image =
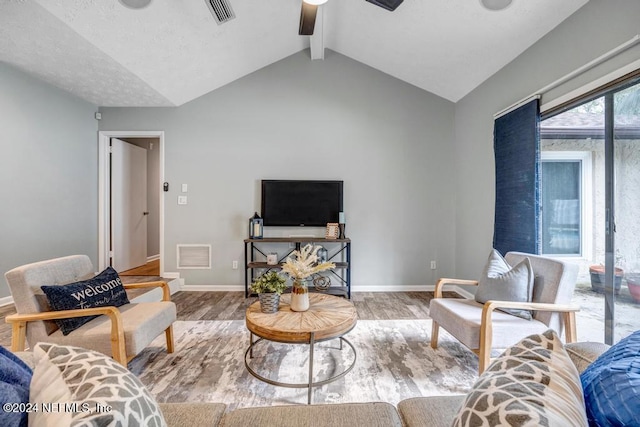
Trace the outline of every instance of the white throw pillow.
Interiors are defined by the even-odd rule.
[[[30,413],[29,424],[37,426],[102,426],[123,427],[136,425],[154,427],[166,427],[166,423],[155,400],[137,377],[120,364],[104,354],[82,348],[45,343],[38,343],[33,350],[35,367],[30,390],[30,403],[45,403],[53,405],[49,411],[40,410],[36,413]]]

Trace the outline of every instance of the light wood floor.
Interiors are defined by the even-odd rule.
[[[427,319],[429,302],[433,296],[433,292],[378,292],[374,293],[362,292],[353,292],[352,301],[356,307],[360,320],[411,319]],[[172,299],[177,305],[178,320],[244,320],[246,308],[258,298],[244,298],[244,292],[185,292],[181,291],[173,295]],[[0,345],[8,347],[11,341],[11,327],[3,321],[6,316],[15,313],[14,305],[9,306],[0,307]],[[153,280],[153,278],[134,278],[138,281]],[[457,296],[456,294],[445,292],[446,296]],[[126,281],[134,281],[130,279]]]
[[[128,270],[117,273],[121,276],[160,276],[160,259],[151,261],[141,266]]]

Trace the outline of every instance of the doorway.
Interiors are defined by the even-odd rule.
[[[112,265],[121,275],[159,276],[164,277],[163,247],[164,239],[164,193],[160,187],[164,181],[164,131],[139,132],[135,131],[99,131],[99,247],[98,262],[100,270]],[[144,249],[129,250],[133,245],[126,243],[123,251],[122,236],[137,234],[139,239],[140,232],[144,232]],[[143,185],[149,196],[139,196],[139,188],[133,196],[133,181],[149,181]],[[149,172],[141,176],[139,158],[141,151]],[[135,262],[123,261],[121,256],[126,252],[135,252]],[[128,222],[120,216],[123,211],[127,212],[130,207],[132,212]],[[122,152],[123,148],[127,159],[124,166],[129,172],[123,171]],[[113,163],[116,156],[120,159],[119,166]],[[136,206],[128,206],[132,201],[138,202]],[[138,161],[131,160],[137,156]]]

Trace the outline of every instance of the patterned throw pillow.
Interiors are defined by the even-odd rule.
[[[534,276],[530,260],[526,258],[515,266],[511,267],[497,250],[493,249],[486,264],[483,272],[479,280],[475,296],[475,301],[483,304],[488,301],[493,300],[519,302],[530,302],[532,299],[534,280]],[[529,320],[532,319],[531,311],[527,310],[503,308],[498,310]]]
[[[138,426],[162,427],[167,425],[155,400],[135,375],[109,357],[95,351],[69,346],[63,346],[46,343],[39,343],[33,348],[35,366],[30,393],[30,401],[50,405],[47,411],[42,410],[29,414],[29,425],[41,426],[106,426],[115,427]]]
[[[640,331],[636,331],[615,344],[597,359],[582,373],[581,378],[585,400],[588,420],[592,425],[609,426],[640,426]]]
[[[42,290],[45,294],[52,309],[56,311],[96,307],[113,306],[118,307],[130,303],[120,278],[117,273],[111,266],[92,278],[87,280],[59,286],[41,286]],[[73,318],[54,320],[65,336],[98,316],[85,316]]]
[[[453,422],[452,426],[495,426],[499,425],[520,426],[587,426],[583,396],[578,373],[559,338],[551,329],[542,334],[529,336],[505,351],[478,379]]]

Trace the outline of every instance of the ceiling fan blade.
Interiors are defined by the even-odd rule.
[[[393,11],[404,1],[402,0],[365,0],[371,3],[381,7],[389,11]]]
[[[313,35],[314,31],[315,24],[317,11],[318,6],[309,4],[303,1],[302,2],[299,29],[299,35]]]

